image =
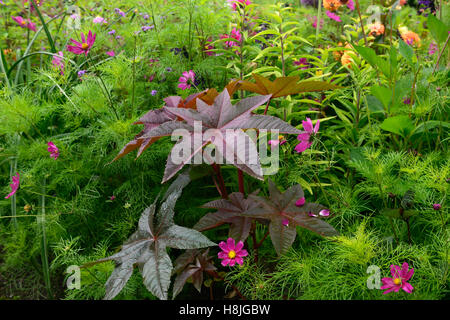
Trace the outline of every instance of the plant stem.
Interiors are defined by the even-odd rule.
[[[245,195],[244,181],[244,177],[243,172],[242,170],[238,169],[238,176],[239,188],[239,192],[240,192]]]
[[[365,46],[367,46],[368,45],[364,29],[362,18],[360,10],[359,1],[357,0],[355,0],[357,10],[359,17],[362,30],[362,33],[364,38]]]
[[[445,43],[442,49],[439,54],[436,64],[433,70],[433,75],[436,70],[439,64],[440,59],[442,55],[445,50],[450,38],[450,33],[449,33]]]
[[[220,279],[231,286],[236,292],[241,299],[243,300],[247,300],[241,293],[237,287],[235,286],[230,282],[223,277],[218,273],[215,271],[213,271],[207,270],[208,274],[210,274],[212,277]]]
[[[41,258],[45,285],[50,299],[53,297],[51,289],[50,276],[48,260],[47,243],[46,237],[45,214],[45,203],[46,183],[46,179],[44,178],[42,186],[41,207],[41,215],[36,217],[37,224],[41,226]]]

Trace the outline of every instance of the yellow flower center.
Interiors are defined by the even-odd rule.
[[[393,281],[395,285],[400,285],[401,283],[402,282],[400,278],[395,278]]]
[[[26,21],[22,20],[21,23],[22,25],[26,25]]]
[[[236,257],[236,252],[234,250],[230,250],[228,254],[228,256],[231,260],[232,259]]]
[[[82,43],[82,47],[81,45],[82,49],[86,49],[90,46],[86,43]]]
[[[284,140],[284,136],[283,135],[279,135],[278,138],[280,140]]]

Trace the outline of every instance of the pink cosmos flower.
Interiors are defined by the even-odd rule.
[[[231,38],[235,39],[239,42],[241,42],[242,38],[242,36],[239,29],[233,28],[230,34],[231,35],[221,35],[220,38],[222,39],[227,38]],[[228,47],[238,46],[239,44],[233,41],[225,41],[225,46]]]
[[[331,19],[337,22],[342,22],[342,21],[338,15],[332,12],[328,11],[326,11],[326,15]]]
[[[302,123],[303,127],[306,132],[301,134],[299,134],[297,138],[300,142],[295,148],[295,150],[299,153],[303,152],[304,151],[309,148],[312,144],[312,137],[317,133],[319,129],[320,122],[319,119],[314,127],[310,118],[307,118],[306,121],[302,121]]]
[[[218,253],[218,258],[222,260],[221,264],[224,266],[228,265],[232,267],[237,263],[242,266],[243,262],[243,257],[247,256],[248,252],[243,248],[244,244],[241,240],[235,246],[235,240],[232,238],[228,238],[226,243],[223,241],[219,243],[219,246],[223,251]]]
[[[179,78],[179,82],[178,87],[183,90],[189,89],[191,87],[191,83],[194,83],[195,79],[195,73],[191,70],[183,72],[182,77]]]
[[[95,41],[96,35],[97,34],[91,34],[93,33],[90,29],[86,39],[84,33],[81,33],[81,37],[82,41],[81,43],[76,41],[72,39],[69,40],[76,46],[67,45],[67,50],[75,54],[85,54],[86,58]]]
[[[47,143],[48,147],[48,152],[50,152],[50,157],[55,159],[56,160],[59,156],[59,150],[56,146],[52,141],[50,141]]]
[[[441,204],[437,203],[435,204],[433,204],[433,209],[436,210],[436,211],[441,209],[442,208]]]
[[[280,135],[277,140],[270,140],[268,141],[268,145],[271,145],[272,148],[276,147],[276,146],[285,144],[287,142],[284,138],[284,136]]]
[[[352,11],[355,9],[355,5],[353,1],[354,0],[348,0],[347,4],[346,5],[348,8],[349,9]]]
[[[431,42],[429,48],[428,54],[431,55],[432,55],[436,52],[438,48],[437,49],[437,44],[435,42]]]
[[[106,18],[105,20],[103,17],[98,16],[93,19],[93,23],[100,24],[107,24]]]
[[[114,57],[115,55],[115,53],[112,49],[111,51],[107,51],[106,54],[109,56]]]
[[[306,201],[307,200],[303,197],[301,198],[300,198],[296,201],[295,205],[298,207],[300,207],[304,205]]]
[[[36,31],[36,24],[32,22],[28,18],[28,21],[24,19],[20,16],[12,16],[12,19],[22,28],[27,28],[31,30]]]
[[[317,20],[318,22],[317,16],[312,16],[314,17],[307,16],[307,19],[312,23],[312,27],[315,28],[317,28]],[[319,29],[322,29],[324,21],[322,18],[320,21],[320,24]]]
[[[289,219],[283,219],[282,222],[283,226],[288,227],[289,225]]]
[[[60,74],[63,75],[64,75],[64,68],[65,66],[63,60],[63,52],[61,51],[59,51],[57,56],[53,56],[52,61],[53,66],[60,69]]]
[[[11,190],[11,192],[4,198],[6,199],[10,198],[13,194],[14,195],[19,187],[20,181],[19,173],[16,173],[16,176],[13,176],[12,179],[12,184],[10,184]]]
[[[412,293],[413,288],[412,285],[407,282],[412,276],[414,273],[414,269],[409,270],[409,266],[408,263],[404,262],[401,267],[396,265],[390,265],[392,278],[386,277],[387,278],[382,278],[383,286],[381,286],[380,290],[389,289],[385,291],[382,294],[386,294],[393,291],[397,292],[401,289],[408,293]]]
[[[307,58],[299,58],[299,60],[294,60],[293,63],[294,65],[299,66],[299,69],[304,70],[309,68],[310,64],[308,62]]]
[[[235,10],[237,9],[237,3],[239,3],[245,5],[250,5],[251,3],[251,1],[249,0],[227,0],[227,2],[231,4],[230,5],[234,11]]]

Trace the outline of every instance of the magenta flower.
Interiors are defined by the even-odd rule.
[[[61,51],[59,51],[57,56],[53,56],[52,61],[53,66],[60,69],[60,74],[63,75],[64,75],[64,68],[65,66],[63,60],[63,52]]]
[[[91,34],[93,33],[90,29],[86,39],[84,33],[81,33],[81,37],[82,41],[81,43],[74,40],[75,39],[70,39],[75,46],[67,45],[67,50],[75,54],[85,54],[86,58],[95,41],[96,35],[97,34]]]
[[[110,197],[110,201],[113,201],[117,198],[115,197],[117,196],[113,195],[111,196]]]
[[[24,19],[20,16],[12,16],[12,19],[22,28],[27,28],[31,30],[36,31],[36,24],[32,22],[28,19],[28,21]]]
[[[293,63],[294,65],[299,66],[299,69],[304,70],[309,68],[310,64],[308,62],[307,58],[299,58],[299,60],[294,60]]]
[[[307,19],[312,23],[312,27],[315,28],[317,28],[317,16],[312,17],[312,18],[308,16]],[[319,29],[322,29],[324,21],[322,18],[320,21],[320,24]]]
[[[347,4],[346,5],[348,8],[349,9],[352,11],[355,9],[355,5],[353,1],[354,0],[348,0]]]
[[[393,291],[397,292],[401,289],[408,293],[412,293],[413,288],[412,285],[407,282],[412,276],[414,273],[414,269],[409,270],[409,266],[408,263],[404,262],[401,267],[396,265],[390,265],[392,278],[386,277],[382,278],[383,286],[381,286],[380,290],[389,289],[383,292],[383,295]]]
[[[303,127],[306,132],[301,134],[299,134],[297,138],[300,142],[295,148],[295,150],[299,153],[303,152],[304,151],[309,148],[312,144],[312,140],[313,136],[317,133],[319,129],[320,122],[319,119],[314,127],[310,118],[307,118],[307,120],[302,122]]]
[[[303,206],[305,204],[306,200],[303,196],[302,198],[299,198],[295,203],[296,206],[299,207]]]
[[[142,26],[141,28],[143,32],[144,30],[144,32],[154,28],[154,26],[152,25],[150,26]]]
[[[10,184],[11,190],[11,192],[4,198],[6,199],[10,198],[13,194],[14,195],[19,187],[20,181],[19,173],[16,173],[16,176],[13,176],[12,179],[12,184]]]
[[[329,216],[330,212],[328,209],[324,209],[320,211],[319,214],[316,214],[312,212],[308,212],[308,215],[312,217],[316,217],[320,216],[325,217]]]
[[[223,251],[218,253],[218,258],[222,260],[221,265],[225,266],[229,265],[230,267],[235,265],[235,262],[242,266],[243,262],[243,257],[247,256],[248,252],[243,248],[244,244],[241,240],[235,246],[235,240],[229,237],[226,243],[223,241],[219,243],[219,246]]]
[[[342,22],[342,21],[339,16],[332,12],[328,11],[326,11],[326,15],[331,19],[337,22]]]
[[[179,82],[178,87],[183,90],[189,89],[191,87],[191,83],[194,83],[195,79],[195,73],[191,70],[183,72],[182,77],[179,78]]]
[[[52,141],[50,141],[47,143],[48,147],[47,151],[50,152],[50,157],[55,159],[56,160],[59,156],[59,150],[56,146]]]
[[[234,11],[235,10],[237,9],[237,3],[239,3],[243,5],[250,5],[251,3],[251,1],[249,0],[227,0],[227,2],[231,4],[230,5]]]
[[[227,38],[231,38],[235,39],[239,42],[241,42],[242,38],[242,36],[239,29],[233,28],[230,34],[230,35],[225,34],[220,36],[221,39]],[[228,47],[238,46],[239,44],[234,41],[225,41],[225,46]]]
[[[428,54],[431,55],[432,55],[436,52],[438,48],[437,49],[437,44],[435,42],[431,42],[429,48]]]
[[[437,203],[435,204],[433,204],[433,209],[437,211],[438,210],[440,210],[442,206],[440,205],[442,204]]]
[[[283,226],[288,227],[289,225],[289,219],[283,219],[282,222]]]
[[[108,56],[113,57],[115,56],[115,53],[112,49],[111,51],[107,51],[106,53]]]

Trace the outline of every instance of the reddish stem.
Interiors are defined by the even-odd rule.
[[[243,171],[239,169],[238,170],[238,176],[239,188],[239,192],[242,192],[240,193],[245,194],[244,182],[244,178]]]
[[[218,278],[227,283],[233,288],[242,300],[247,300],[240,292],[238,288],[234,286],[231,282],[228,281],[218,273],[216,271],[208,270],[207,269],[207,273],[214,277],[214,278]]]
[[[217,164],[213,163],[212,166],[217,176],[217,177],[221,191],[222,192],[219,192],[222,198],[227,199],[228,199],[228,195],[221,171],[221,169],[220,164]]]

